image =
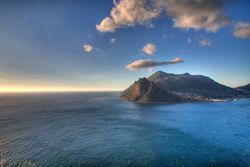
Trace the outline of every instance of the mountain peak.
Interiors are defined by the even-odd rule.
[[[147,78],[143,77],[144,78],[139,78],[138,82],[137,80],[136,82],[141,83],[141,84],[150,82]]]
[[[183,99],[177,96],[158,87],[154,82],[150,81],[146,78],[139,78],[139,80],[134,82],[134,84],[130,86],[130,87],[121,93],[121,98],[125,100],[138,102],[141,103],[164,102],[181,102],[182,100]]]
[[[162,78],[167,77],[171,75],[175,75],[174,74],[166,73],[162,71],[158,71],[154,73],[150,76],[147,78],[151,81],[154,80],[158,78]]]
[[[167,74],[167,73],[162,71],[158,71],[153,74]]]
[[[150,80],[153,78],[157,78],[155,77],[160,78],[168,77],[181,76],[189,76],[192,74],[186,73],[181,74],[167,73],[162,71],[158,71],[154,73],[150,76],[147,78],[151,78],[148,80]]]

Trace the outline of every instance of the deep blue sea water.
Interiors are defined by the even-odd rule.
[[[162,166],[191,167],[202,167],[211,166],[225,167],[238,166],[245,167],[250,166],[250,101],[245,100],[234,102],[200,103],[166,104],[136,104],[120,100],[119,93],[62,93],[18,94],[0,94],[0,166],[38,166],[36,167],[55,166],[61,167],[76,166],[116,166],[133,166],[164,167]]]

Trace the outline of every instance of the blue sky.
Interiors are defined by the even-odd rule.
[[[170,12],[175,4],[166,7],[167,14],[161,14],[145,20],[126,23],[124,20],[117,22],[113,32],[107,31],[100,32],[96,27],[107,17],[113,18],[109,14],[115,6],[112,0],[92,0],[86,1],[74,0],[46,1],[30,0],[0,0],[0,91],[8,90],[9,91],[24,88],[28,90],[36,90],[40,88],[51,90],[55,88],[69,90],[123,90],[139,77],[148,76],[159,70],[171,73],[186,73],[206,75],[223,84],[234,87],[250,83],[250,36],[242,37],[232,35],[240,25],[248,25],[250,21],[250,1],[241,1],[223,2],[221,9],[230,22],[217,29],[216,32],[208,31],[203,23],[199,23],[198,28],[194,25],[184,25],[174,26],[180,16],[178,11]],[[171,61],[176,58],[184,59],[183,63],[153,67],[153,72],[147,69],[129,70],[124,67],[136,61],[148,59],[159,62]],[[144,53],[142,49],[146,44],[153,44],[156,50],[152,55]],[[84,45],[90,45],[93,49],[89,52],[85,51]],[[115,42],[111,44],[110,39],[115,37]],[[201,46],[202,40],[206,46]],[[120,4],[119,0],[116,5]],[[182,28],[186,26],[190,28]]]

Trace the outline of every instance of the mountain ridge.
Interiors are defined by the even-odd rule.
[[[201,75],[192,75],[188,73],[180,74],[170,74],[160,71],[157,72],[148,77],[149,80],[152,81],[158,86],[166,90],[177,93],[177,94],[181,93],[185,93],[188,97],[188,94],[195,94],[206,97],[207,98],[228,98],[233,96],[237,96],[239,93],[238,91],[234,89],[224,85],[218,83],[209,77]]]
[[[237,87],[236,89],[247,93],[250,93],[250,82],[249,84],[242,86]]]

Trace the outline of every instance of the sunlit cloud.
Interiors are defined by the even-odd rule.
[[[85,51],[87,52],[91,52],[93,48],[91,45],[89,45],[85,44],[84,47]]]
[[[143,52],[147,54],[152,55],[157,51],[156,46],[156,45],[149,43],[150,44],[146,44],[142,49]]]
[[[107,17],[103,19],[99,25],[96,25],[96,29],[101,32],[114,32],[115,30],[116,29],[124,26],[129,27],[137,25],[135,24],[147,25],[152,28],[152,24],[150,22],[151,19],[157,17],[162,12],[159,10],[155,10],[151,7],[149,8],[147,7],[152,6],[152,1],[151,3],[146,1],[147,0],[121,0],[118,2],[114,0],[114,6],[110,13],[110,17]]]
[[[213,43],[209,40],[201,40],[200,42],[199,40],[199,45],[202,46],[211,46],[212,44]]]
[[[161,37],[164,39],[165,39],[169,36],[166,34],[165,34]]]
[[[125,67],[129,70],[135,70],[148,68],[149,71],[152,71],[153,70],[152,67],[161,66],[167,65],[171,65],[179,63],[183,63],[184,61],[184,60],[180,58],[176,58],[170,61],[166,61],[160,62],[154,61],[150,59],[139,60],[135,61]]]
[[[220,28],[225,26],[231,22],[231,21],[223,9],[223,4],[221,0],[160,0],[158,3],[165,7],[166,11],[168,15],[173,17],[174,25],[174,27],[182,28],[187,30],[191,28],[198,30],[201,29],[205,29],[206,31],[215,32]]]
[[[215,32],[220,28],[225,26],[231,22],[231,21],[224,11],[223,6],[224,5],[221,0],[121,0],[118,2],[114,0],[114,6],[110,12],[110,16],[103,19],[100,23],[96,25],[96,29],[101,32],[113,32],[117,29],[123,27],[133,27],[137,25],[143,25],[149,27],[153,27],[152,20],[160,17],[164,17],[171,16],[174,23],[174,27],[182,28],[187,30],[191,28],[199,30],[200,29],[205,29],[206,31]]]
[[[239,22],[235,25],[234,34],[233,32],[234,37],[241,38],[246,38],[250,37],[250,23]]]
[[[111,42],[112,44],[116,42],[116,38],[111,38],[110,40],[110,44]]]
[[[154,69],[152,68],[148,68],[149,73],[150,72],[153,72]]]

